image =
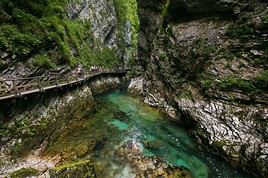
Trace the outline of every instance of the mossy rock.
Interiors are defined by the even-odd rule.
[[[55,178],[68,178],[66,177],[75,178],[91,178],[96,177],[96,175],[94,167],[89,160],[84,160],[75,163],[67,164],[62,165],[49,170],[49,173],[50,177]]]
[[[85,21],[78,19],[73,19],[71,20],[67,18],[68,1],[64,0],[29,0],[24,2],[17,0],[12,1],[6,0],[1,0],[0,5],[0,21],[7,22],[0,25],[0,50],[6,52],[11,56],[13,56],[12,62],[18,61],[27,62],[28,65],[34,68],[39,67],[50,69],[64,64],[74,68],[77,64],[81,64],[85,67],[89,67],[93,65],[99,65],[111,68],[113,68],[121,64],[121,62],[116,52],[109,48],[102,46],[90,31],[91,25],[89,21]],[[132,0],[132,6],[126,6],[128,11],[125,10],[124,6],[121,8],[128,16],[131,22],[135,23],[135,29],[138,29],[138,17],[133,15],[136,11],[136,5],[134,0]],[[137,30],[132,34],[137,40]],[[3,61],[0,60],[0,67],[3,66]],[[120,16],[124,17],[125,13]],[[125,1],[119,0],[125,3]]]
[[[268,89],[268,70],[265,70],[265,71],[258,75],[255,80],[256,80],[255,82],[257,87],[263,89],[267,91]]]
[[[153,150],[157,150],[160,149],[160,148],[165,146],[164,142],[160,140],[154,140],[152,141],[144,141],[143,143],[145,147]]]
[[[23,178],[35,176],[39,173],[38,172],[36,169],[30,168],[23,168],[21,169],[20,169],[11,173],[9,176],[11,178]]]
[[[218,148],[221,148],[226,145],[229,145],[228,141],[222,140],[218,141],[216,141],[212,143],[212,145]]]

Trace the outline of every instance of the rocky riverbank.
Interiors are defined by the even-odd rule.
[[[266,177],[268,161],[267,121],[268,115],[267,105],[268,101],[267,92],[267,4],[263,2],[245,2],[235,1],[231,2],[217,1],[197,1],[193,3],[186,1],[174,0],[155,3],[155,1],[139,1],[139,15],[141,24],[139,44],[139,55],[134,68],[138,77],[132,80],[128,90],[144,96],[144,102],[152,106],[161,108],[175,121],[184,124],[200,142],[206,147],[208,146],[228,160],[234,165],[242,168],[257,177]]]
[[[22,168],[29,167],[44,173],[50,168],[61,162],[62,157],[58,155],[43,157],[40,154],[47,146],[50,140],[51,135],[55,135],[55,131],[60,133],[60,129],[64,129],[64,125],[70,123],[74,120],[84,118],[86,113],[88,115],[94,114],[95,108],[94,96],[102,93],[106,91],[120,86],[124,84],[124,78],[113,76],[107,76],[103,77],[99,77],[93,80],[87,85],[82,86],[78,89],[72,89],[66,92],[60,91],[56,94],[49,95],[49,93],[42,96],[38,96],[28,99],[26,105],[24,100],[18,100],[17,103],[5,103],[5,107],[1,107],[3,115],[1,115],[1,119],[2,123],[1,128],[1,148],[0,175],[4,175]],[[80,113],[81,109],[84,113]]]
[[[172,166],[166,163],[161,159],[156,157],[147,157],[143,155],[142,150],[134,143],[130,141],[129,142],[124,145],[123,145],[117,150],[116,154],[118,154],[121,159],[122,162],[128,162],[128,163],[133,170],[133,174],[135,175],[135,178],[154,177],[159,177],[159,176],[167,178],[171,178],[175,177],[182,178],[191,178],[193,177],[190,172],[186,169],[180,168],[181,167]]]

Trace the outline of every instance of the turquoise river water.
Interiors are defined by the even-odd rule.
[[[127,165],[117,164],[115,150],[125,142],[130,140],[138,145],[142,149],[144,156],[158,156],[170,164],[187,168],[195,178],[248,178],[249,176],[240,171],[233,169],[228,163],[204,150],[200,150],[197,145],[189,136],[186,131],[178,125],[170,121],[162,114],[156,110],[142,103],[140,99],[129,95],[122,91],[118,90],[96,97],[97,103],[97,107],[96,112],[93,116],[89,115],[74,122],[66,127],[65,131],[55,138],[47,150],[47,154],[55,154],[59,152],[68,159],[75,159],[79,158],[92,160],[97,166],[97,173],[102,177],[131,177],[125,166]],[[95,147],[88,151],[92,142]]]

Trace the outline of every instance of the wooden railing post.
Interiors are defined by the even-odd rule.
[[[17,81],[16,83],[17,79],[14,80],[12,80],[13,88],[15,96],[19,96],[19,92],[17,86]]]
[[[65,76],[67,80],[68,86],[70,84],[70,80],[68,75],[65,75]]]
[[[1,94],[1,93],[4,89],[4,81],[0,80],[0,96]]]
[[[57,74],[55,77],[56,83],[56,84],[57,89],[59,85],[58,80]]]
[[[41,79],[42,78],[38,77],[38,83],[39,91],[43,91],[42,82],[41,84]]]
[[[76,82],[78,82],[78,75],[79,74],[75,73],[76,77]]]
[[[3,96],[7,95],[6,99],[7,98],[15,97],[28,94],[33,93],[37,91],[36,89],[39,89],[39,91],[43,91],[47,89],[49,89],[62,86],[69,85],[72,83],[78,83],[79,80],[84,81],[92,77],[104,74],[119,74],[126,73],[127,69],[118,68],[118,69],[93,68],[92,70],[85,70],[81,73],[75,72],[74,74],[73,72],[65,75],[63,74],[58,74],[60,75],[55,74],[50,77],[47,79],[43,76],[23,78],[17,78],[5,80],[0,80],[0,95],[2,94]],[[1,85],[6,81],[12,82],[12,86],[8,85],[8,90],[5,94],[5,90],[2,90],[3,86]]]

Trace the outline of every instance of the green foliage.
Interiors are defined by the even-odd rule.
[[[2,59],[0,59],[0,68],[3,67],[4,63]]]
[[[35,56],[33,62],[34,66],[39,67],[43,67],[48,69],[50,68],[54,68],[56,67],[54,63],[50,60],[48,55],[44,54],[39,54]]]
[[[262,25],[264,29],[268,29],[268,17],[266,17],[268,16],[264,17],[262,21]]]
[[[138,12],[137,7],[138,9],[136,0],[114,0],[115,8],[116,8],[117,18],[118,18],[120,27],[123,28],[126,22],[129,21],[131,25],[132,37],[132,42],[134,47],[137,47],[138,38],[139,22]],[[123,31],[123,29],[120,30]]]
[[[171,0],[167,0],[163,7],[162,12],[161,16],[162,15],[164,17],[168,15],[169,5],[170,7]]]
[[[219,82],[218,85],[222,90],[227,91],[234,89],[239,89],[243,91],[250,91],[248,92],[256,90],[256,88],[253,82],[251,81],[250,81],[243,79],[232,76],[228,76],[226,77]]]
[[[8,136],[9,132],[8,126],[2,121],[0,119],[0,137],[4,137]]]
[[[246,92],[254,92],[267,91],[268,87],[268,72],[267,70],[263,72],[258,76],[254,79],[250,80],[243,79],[235,76],[229,75],[231,76],[227,76],[219,81],[213,80],[209,78],[206,76],[202,76],[201,79],[202,88],[207,89],[211,88],[212,87],[216,87],[224,91],[231,91],[235,89],[237,89]]]
[[[247,24],[244,24],[239,26],[237,25],[233,25],[229,27],[227,31],[227,35],[232,36],[230,37],[241,38],[246,38],[250,35],[254,34],[255,30],[254,28]]]
[[[23,57],[30,54],[29,53],[37,46],[40,45],[41,41],[40,36],[34,34],[28,33],[23,33],[16,27],[12,25],[6,24],[8,25],[4,25],[0,26],[0,49],[4,49],[6,51],[10,52],[15,55],[19,57]]]
[[[118,57],[116,55],[114,51],[108,48],[106,48],[95,51],[89,49],[83,48],[82,54],[81,58],[80,63],[85,66],[91,66],[93,65],[104,66],[108,68],[112,68],[120,65],[120,61]]]
[[[111,67],[113,64],[118,65],[118,59],[115,58],[115,54],[110,49],[101,49],[98,47],[93,50],[93,45],[97,46],[98,42],[94,40],[94,38],[90,32],[90,23],[79,20],[69,20],[66,17],[66,4],[69,3],[65,0],[26,0],[28,1],[15,0],[11,1],[7,0],[2,0],[0,3],[1,14],[5,14],[5,16],[11,18],[5,18],[4,22],[0,27],[0,50],[5,51],[14,56],[20,60],[26,60],[32,57],[34,66],[52,68],[59,64],[67,64],[71,66],[75,66],[80,63],[86,66],[102,64]],[[130,7],[121,7],[121,17],[122,19],[127,17],[133,23],[132,26],[137,31],[137,26],[135,17],[132,15],[135,5],[133,0],[127,4],[132,6]],[[125,1],[119,1],[124,5]]]
[[[78,162],[67,164],[65,164],[54,168],[54,170],[59,171],[66,169],[71,168],[78,166],[85,166],[90,164],[92,163],[88,160],[83,160]]]
[[[260,75],[256,77],[256,86],[262,89],[267,90],[268,90],[268,70],[265,70],[265,71],[260,74]]]
[[[252,60],[252,64],[256,67],[259,67],[263,65],[268,65],[268,58],[265,56],[261,57],[255,57],[253,61]]]
[[[202,82],[202,85],[204,89],[208,89],[212,86],[213,82],[212,80],[207,79],[205,80],[200,81]]]
[[[28,177],[35,176],[39,173],[38,172],[36,169],[30,168],[23,168],[18,170],[14,172],[13,172],[8,176],[11,178],[23,178]]]
[[[50,169],[49,173],[51,177],[63,178],[68,177],[76,177],[87,178],[96,177],[94,167],[89,160],[83,160],[78,162],[70,164],[66,164],[61,166]]]
[[[91,45],[93,44],[97,44],[98,43],[91,34],[89,30],[87,30],[91,27],[89,23],[72,20],[66,20],[64,23],[64,28],[66,33],[63,33],[63,38],[66,43],[62,43],[63,44],[63,48],[65,48],[66,54],[70,54],[71,52],[69,46],[64,46],[64,44],[70,44],[71,47],[76,50],[76,54],[71,56],[69,56],[69,63],[73,66],[78,64],[79,63],[85,66],[99,65],[109,67],[111,68],[117,65],[119,65],[120,62],[115,53],[115,52],[110,49],[106,48],[100,49],[95,49],[93,50]]]
[[[167,60],[168,58],[167,54],[163,51],[160,51],[159,54],[159,59],[162,60]]]
[[[208,41],[202,38],[200,38],[196,40],[193,43],[193,54],[196,56],[207,56],[207,57],[209,56],[216,51],[216,46],[208,43]]]
[[[10,1],[4,0],[0,5],[3,9],[4,12],[10,16],[11,20],[5,23],[0,26],[0,49],[14,55],[19,59],[23,59],[27,57],[36,53],[47,45],[51,45],[53,42],[53,30],[56,29],[51,28],[55,18],[58,19],[61,17],[56,13],[49,14],[51,11],[48,9],[53,9],[51,5],[51,0],[43,1],[45,0],[36,0],[38,1],[31,0],[24,2],[18,0]],[[59,5],[63,6],[63,2],[56,1]]]

